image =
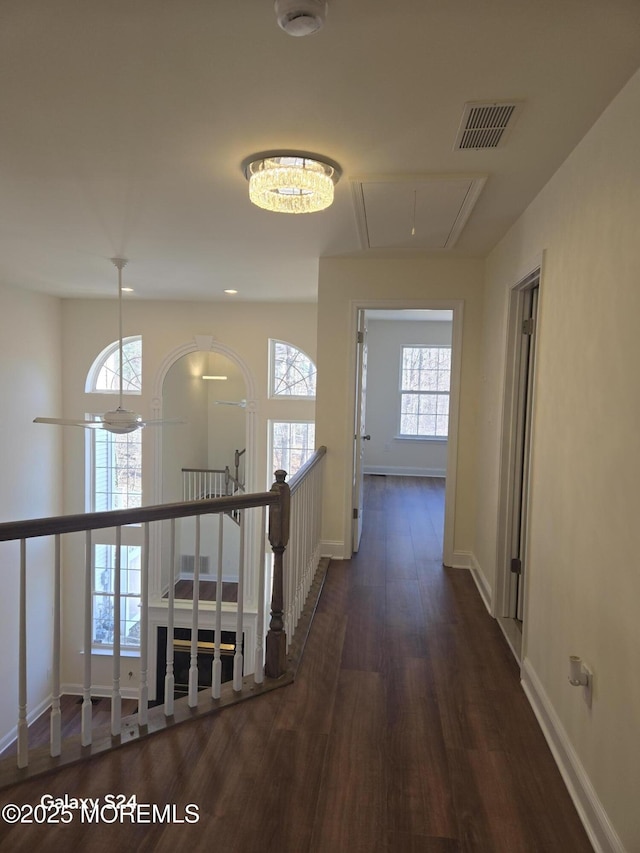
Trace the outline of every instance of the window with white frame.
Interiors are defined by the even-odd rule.
[[[96,544],[94,548],[93,593],[93,645],[98,646],[105,645],[112,648],[114,642],[115,625],[114,610],[116,559],[116,546],[109,544]],[[140,607],[141,575],[140,571],[141,549],[140,545],[129,545],[120,547],[120,645],[122,649],[140,649]]]
[[[119,434],[103,429],[87,430],[87,463],[89,469],[87,503],[89,511],[107,511],[139,507],[142,503],[142,430]],[[109,649],[113,647],[115,633],[114,612],[116,553],[113,529],[94,531],[93,560],[93,589],[92,642],[94,648]],[[119,637],[122,650],[139,651],[141,530],[137,524],[123,528],[120,555],[120,616]],[[108,395],[119,391],[120,342],[116,341],[104,349],[95,360],[87,376],[85,388],[88,393]],[[142,393],[142,342],[140,336],[123,339],[123,392],[128,395]],[[105,401],[105,409],[113,405],[112,401]],[[95,413],[96,401],[93,397],[91,405]]]
[[[116,434],[103,429],[91,430],[93,441],[93,492],[92,511],[101,511],[133,508],[141,506],[142,496],[142,452],[141,437],[142,431],[138,429],[130,433]]]
[[[301,350],[291,344],[283,341],[271,339],[269,354],[269,397],[277,397],[314,399],[316,394],[316,367],[313,361]]]
[[[92,470],[91,510],[104,511],[139,507],[142,502],[142,462],[141,429],[125,434],[114,434],[105,429],[90,430]],[[93,628],[92,641],[95,647],[112,647],[115,632],[114,615],[114,580],[116,568],[116,545],[108,541],[112,531],[96,531],[93,537],[104,540],[93,545]],[[140,571],[141,549],[139,542],[140,529],[137,525],[124,528],[122,536],[128,541],[120,550],[120,644],[122,649],[139,649],[140,599]]]
[[[120,346],[118,341],[114,341],[105,348],[97,357],[88,374],[84,392],[110,394],[119,393]],[[142,391],[142,336],[131,336],[123,339],[122,356],[123,372],[123,393],[140,395]]]
[[[287,482],[298,471],[313,454],[315,449],[315,422],[303,421],[270,421],[271,475],[277,470],[283,470],[287,472]]]
[[[443,438],[448,437],[449,404],[451,369],[451,346],[423,346],[402,346],[400,381],[400,437]]]

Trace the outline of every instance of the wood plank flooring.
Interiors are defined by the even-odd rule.
[[[193,581],[183,579],[177,581],[175,585],[174,592],[175,599],[192,601],[193,595]],[[201,581],[199,583],[199,601],[216,601],[217,581]],[[235,603],[237,600],[238,582],[222,582],[222,601]],[[168,598],[168,594],[164,594],[164,598]]]
[[[350,561],[332,562],[295,684],[51,776],[28,782],[0,794],[0,803],[35,804],[43,795],[101,798],[108,793],[136,794],[139,804],[176,804],[176,817],[181,820],[187,803],[199,806],[199,823],[87,824],[77,816],[70,825],[0,825],[0,851],[108,851],[240,853],[506,853],[587,853],[592,849],[518,681],[518,669],[496,623],[488,616],[468,572],[442,568],[443,482],[430,479],[367,477],[364,536],[359,554]]]

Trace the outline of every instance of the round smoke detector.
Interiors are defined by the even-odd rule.
[[[325,0],[275,0],[275,8],[278,24],[287,34],[297,37],[310,35],[320,30],[323,26],[327,12],[328,4]]]

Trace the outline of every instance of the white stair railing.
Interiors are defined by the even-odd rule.
[[[292,640],[311,587],[320,558],[321,530],[321,509],[324,460],[324,454],[317,451],[294,476],[289,484],[290,493],[289,541],[283,557],[285,582],[284,597],[284,624],[287,637],[287,650]]]
[[[51,537],[53,541],[54,575],[50,732],[50,753],[57,761],[64,757],[64,742],[61,736],[61,635],[62,631],[61,564],[65,536],[79,532],[85,533],[84,599],[84,661],[80,742],[83,747],[92,745],[92,677],[93,531],[108,528],[115,529],[113,680],[111,694],[111,734],[117,746],[123,731],[120,659],[120,574],[122,527],[134,524],[143,525],[140,607],[140,678],[136,724],[143,730],[149,722],[149,617],[150,526],[170,520],[170,555],[173,578],[177,560],[176,519],[196,517],[194,585],[191,606],[191,664],[187,705],[192,708],[198,705],[198,633],[200,626],[199,578],[200,524],[204,516],[217,516],[220,525],[219,552],[222,548],[222,515],[237,512],[240,524],[240,568],[238,582],[232,690],[243,691],[243,664],[247,653],[243,651],[245,571],[246,512],[258,512],[262,543],[259,549],[257,625],[254,684],[264,683],[263,665],[271,647],[280,651],[291,641],[319,560],[322,459],[327,449],[321,447],[293,479],[290,487],[284,483],[285,473],[280,471],[272,491],[124,510],[56,517],[0,524],[0,542],[15,541],[19,543],[19,599],[16,603],[19,622],[18,674],[17,767],[29,767],[27,641],[29,633],[27,599],[29,590],[28,541],[34,538]],[[174,715],[174,658],[175,590],[170,582],[166,604],[167,629],[164,713],[167,718]],[[219,555],[216,594],[211,696],[214,701],[221,696],[222,602],[222,561]],[[267,507],[269,511],[270,542],[274,553],[270,627],[266,635],[264,626],[266,585],[265,535]],[[283,676],[282,654],[271,655],[271,667],[264,666],[270,678]],[[285,548],[290,540],[291,554]],[[290,528],[289,501],[292,509]]]
[[[224,469],[197,469],[183,468],[183,501],[208,499],[227,496],[232,493],[229,489],[230,472],[228,467]]]

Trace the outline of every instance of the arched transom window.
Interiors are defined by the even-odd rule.
[[[280,397],[314,399],[316,394],[316,367],[313,361],[301,350],[289,343],[272,339],[270,343],[270,385],[269,389],[271,397]]]
[[[119,373],[120,363],[119,340],[110,344],[99,354],[88,373],[85,392],[90,393],[114,394],[119,392]],[[131,336],[123,339],[123,393],[128,394],[142,394],[142,336]]]

